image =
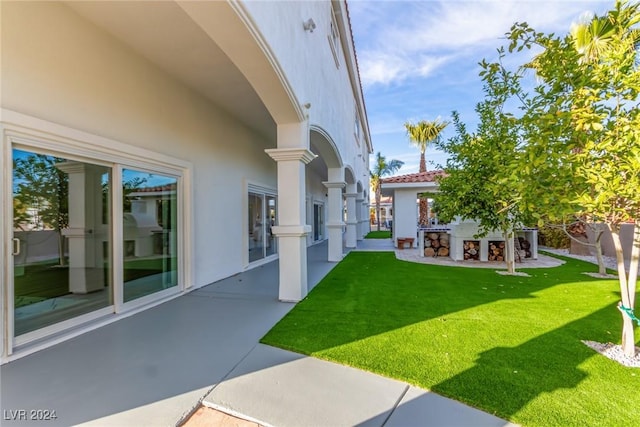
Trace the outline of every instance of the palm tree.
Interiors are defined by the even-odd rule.
[[[574,23],[571,28],[571,35],[576,50],[582,55],[581,62],[586,63],[597,61],[610,49],[617,31],[621,30],[623,34],[618,34],[619,38],[628,42],[629,54],[636,56],[636,62],[638,58],[638,50],[640,46],[640,29],[636,27],[640,20],[640,3],[632,4],[625,0],[617,0],[614,10],[610,11],[604,16],[597,16],[583,15],[581,22]]]
[[[412,144],[418,147],[420,151],[420,159],[419,172],[427,172],[425,156],[425,152],[428,145],[438,142],[441,137],[441,133],[448,124],[447,122],[442,122],[437,119],[433,121],[420,121],[415,124],[408,122],[404,124],[409,138]],[[419,223],[422,225],[429,225],[429,210],[427,197],[420,197],[420,216]]]
[[[376,213],[377,221],[377,230],[380,231],[380,219],[381,181],[384,176],[393,174],[405,163],[394,159],[387,162],[385,156],[382,156],[380,152],[377,152],[373,169],[370,173],[372,190],[375,194]]]

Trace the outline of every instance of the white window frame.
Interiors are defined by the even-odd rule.
[[[6,249],[6,244],[0,245],[1,264],[5,264],[4,273],[0,278],[0,301],[5,308],[0,323],[2,334],[2,363],[24,356],[156,305],[182,294],[192,286],[193,268],[192,245],[192,182],[193,168],[190,162],[44,120],[6,109],[0,109],[0,126],[3,160],[2,184],[0,188],[0,199],[4,205],[3,214],[5,218],[13,218],[12,207],[12,149],[17,148],[105,166],[112,169],[112,200],[117,201],[122,199],[121,176],[123,168],[146,171],[178,178],[178,285],[169,289],[125,303],[122,298],[122,246],[122,208],[120,203],[112,203],[112,285],[114,305],[15,337],[13,327],[13,290],[13,261],[11,251]],[[13,221],[5,221],[0,228],[0,238],[4,244],[13,234]]]
[[[246,270],[265,264],[279,258],[279,250],[278,250],[273,254],[252,262],[249,259],[249,232],[248,228],[249,220],[249,193],[261,194],[263,197],[272,196],[276,198],[276,224],[278,224],[279,208],[279,203],[277,189],[264,184],[253,181],[245,180],[244,183],[243,208],[243,231],[242,236],[243,242],[242,246],[243,254],[243,268]]]
[[[362,130],[361,132],[361,122],[359,113],[357,108],[356,106],[355,111],[354,134],[356,141],[358,147],[360,147],[360,142]]]
[[[333,7],[330,6],[331,15],[328,38],[329,43],[335,62],[337,68],[341,67],[340,66],[340,59],[339,61],[340,53],[340,43],[341,45],[340,37],[340,33],[337,25],[337,21]]]

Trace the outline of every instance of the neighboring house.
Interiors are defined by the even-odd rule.
[[[328,241],[327,260],[338,261],[343,257],[343,239],[351,249],[369,231],[369,156],[372,146],[345,1],[284,2],[170,1],[154,2],[1,2],[2,54],[1,68],[2,88],[0,128],[2,135],[2,217],[0,264],[2,272],[2,363],[95,327],[110,322],[237,273],[277,259],[280,267],[279,300],[299,301],[307,294],[306,247],[317,242]],[[39,250],[37,230],[27,239],[13,233],[12,197],[27,196],[29,180],[12,168],[15,161],[36,164],[39,159],[50,165],[40,174],[54,184],[38,191],[68,217],[48,220],[65,226],[49,230],[47,250]],[[38,263],[30,263],[26,252],[38,253]],[[46,293],[33,283],[48,283]]]
[[[393,218],[392,197],[387,196],[381,197],[380,204],[380,222],[381,226],[389,227],[392,223]],[[377,215],[375,199],[375,194],[372,193],[369,206],[371,225],[373,226],[377,225]]]

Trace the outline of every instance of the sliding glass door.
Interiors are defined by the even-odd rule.
[[[181,201],[179,172],[173,175],[164,168],[160,173],[153,169],[125,167],[116,162],[105,162],[52,152],[39,146],[15,144],[12,150],[12,253],[13,273],[7,289],[8,333],[13,336],[12,349],[103,317],[126,311],[177,293],[182,273],[179,262]],[[262,231],[260,239],[269,240]],[[267,199],[266,206],[275,203]]]
[[[256,191],[250,191],[248,197],[248,216],[249,220],[248,229],[248,236],[249,262],[257,261],[273,255],[277,253],[276,239],[272,232],[272,226],[276,224],[276,217],[277,211],[276,200],[276,196],[272,194],[267,194]]]
[[[111,242],[111,216],[109,206],[111,195],[111,168],[105,166],[22,150],[14,149],[12,153],[13,161],[13,309],[14,336],[18,336],[113,305],[112,279],[110,266]]]
[[[122,190],[123,230],[124,302],[128,302],[178,285],[177,244],[178,240],[177,211],[177,178],[163,175],[128,169],[122,169]]]

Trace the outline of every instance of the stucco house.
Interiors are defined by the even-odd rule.
[[[2,164],[0,250],[2,313],[0,351],[3,363],[171,299],[221,279],[275,260],[279,261],[279,300],[298,302],[307,294],[306,247],[321,242],[327,245],[327,260],[340,261],[345,246],[351,248],[369,231],[369,158],[372,148],[346,1],[283,2],[177,1],[154,2],[1,2],[1,104]],[[44,230],[19,228],[38,215]]]

